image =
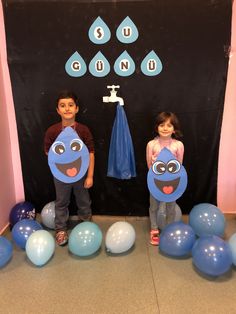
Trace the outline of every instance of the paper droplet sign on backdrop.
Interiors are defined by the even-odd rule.
[[[108,61],[103,54],[99,51],[90,62],[89,66],[89,70],[92,75],[96,77],[103,77],[107,75],[110,71],[110,65]]]
[[[123,43],[128,44],[132,43],[136,41],[139,35],[137,27],[135,25],[131,19],[127,16],[121,23],[117,29],[116,34],[117,37],[119,41]]]
[[[86,72],[87,71],[87,67],[85,62],[78,52],[76,51],[67,61],[65,67],[67,74],[73,77],[79,77],[83,76]]]
[[[114,70],[117,75],[127,77],[125,76],[129,76],[133,74],[135,70],[135,64],[133,60],[126,50],[116,59],[114,66]]]
[[[111,33],[108,27],[105,22],[100,18],[102,17],[97,17],[97,18],[92,24],[89,29],[88,35],[90,40],[95,44],[104,44],[110,40],[111,34]]]
[[[141,70],[143,73],[144,74],[148,76],[155,76],[159,74],[162,70],[163,67],[161,61],[155,52],[152,50],[143,60],[141,64]]]

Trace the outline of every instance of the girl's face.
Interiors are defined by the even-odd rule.
[[[167,119],[167,120],[158,125],[157,129],[158,135],[159,133],[160,138],[167,139],[171,138],[173,133],[175,133],[174,127],[172,123],[171,124],[170,119]]]

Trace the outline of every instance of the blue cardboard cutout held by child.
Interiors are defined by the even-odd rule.
[[[89,164],[89,152],[86,146],[80,138],[75,130],[71,127],[66,127],[58,136],[55,141],[51,146],[48,155],[48,163],[51,171],[54,177],[60,181],[66,183],[73,183],[79,180],[84,176],[87,171]]]
[[[157,159],[148,172],[147,181],[149,190],[152,195],[156,200],[164,202],[172,202],[178,199],[184,192],[187,186],[187,174],[185,169],[183,166],[167,148],[163,148],[160,153]]]

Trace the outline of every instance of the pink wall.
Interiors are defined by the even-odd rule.
[[[236,135],[236,0],[233,3],[233,10],[231,42],[231,50],[226,89],[224,109],[223,122],[221,133],[220,151],[219,155],[218,176],[218,206],[223,212],[228,213],[236,213],[236,146],[235,142],[234,135]]]
[[[13,205],[18,202],[24,200],[24,193],[22,175],[17,132],[13,100],[10,80],[8,68],[5,41],[5,34],[3,18],[2,3],[0,1],[0,37],[1,41],[0,52],[0,123],[1,145],[0,182],[1,182],[0,201],[0,234],[8,225],[9,217],[9,213]]]
[[[14,108],[6,54],[4,23],[2,9],[2,4],[0,1],[0,37],[1,41],[0,54],[0,116],[1,152],[0,175],[1,188],[0,199],[0,232],[7,226],[10,209],[15,203],[24,199],[24,193],[18,142]],[[234,1],[233,6],[232,33],[232,45],[225,99],[224,113],[221,136],[218,173],[218,206],[226,213],[236,213],[236,148],[236,144],[232,143],[232,136],[236,134],[236,42],[236,1]]]

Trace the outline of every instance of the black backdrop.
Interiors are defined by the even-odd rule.
[[[183,140],[185,147],[184,165],[188,173],[189,179],[187,190],[178,202],[183,212],[188,213],[194,204],[202,202],[216,203],[218,153],[228,62],[228,50],[230,43],[232,3],[227,0],[201,0],[115,1],[3,1],[7,43],[8,59],[15,106],[26,199],[34,203],[38,212],[48,202],[54,200],[55,196],[52,178],[43,151],[43,139],[45,131],[49,126],[59,120],[55,110],[55,100],[58,90],[66,88],[74,90],[80,97],[80,112],[77,119],[88,125],[94,135],[96,148],[96,161],[94,186],[91,190],[94,214],[134,215],[148,215],[148,192],[146,182],[147,171],[145,157],[145,148],[147,143],[153,136],[153,127],[156,114],[163,110],[174,111],[179,117],[184,135]],[[124,98],[125,108],[134,145],[137,171],[137,177],[130,180],[120,180],[106,177],[109,143],[116,108],[114,104],[103,104],[102,97],[109,94],[105,86],[118,83],[121,87],[118,95]],[[112,66],[119,55],[126,49],[136,62],[136,71],[131,77],[119,77],[112,70],[105,78],[95,78],[88,71],[83,77],[75,78],[68,76],[64,69],[67,60],[76,50],[83,56],[87,65],[99,49],[106,56]],[[100,46],[89,41],[88,34],[89,27],[99,15],[111,29],[111,41]],[[122,44],[116,38],[115,30],[127,15],[133,20],[139,31],[139,39],[131,44]],[[147,77],[141,73],[139,65],[146,54],[153,48],[163,62],[163,70],[157,77]],[[75,213],[75,205],[72,201],[71,213]]]

